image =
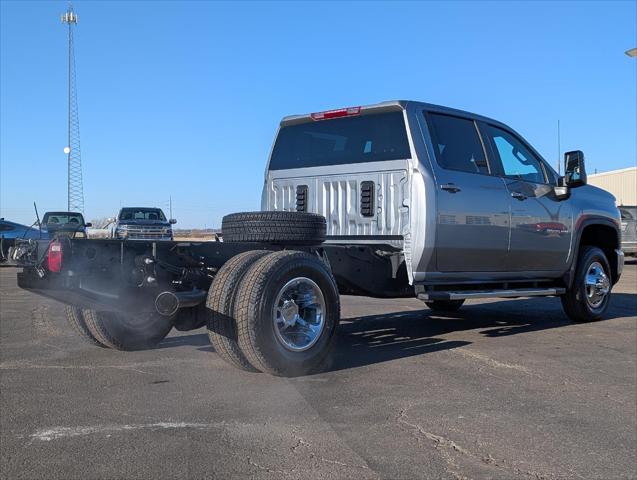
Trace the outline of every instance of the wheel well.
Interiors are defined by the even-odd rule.
[[[604,252],[610,264],[611,272],[614,284],[618,280],[617,263],[617,256],[615,250],[619,248],[619,238],[616,230],[610,226],[597,224],[599,225],[590,225],[586,227],[582,233],[580,243],[580,247],[586,245],[598,247]]]

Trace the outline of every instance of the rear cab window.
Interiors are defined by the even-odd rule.
[[[269,166],[270,170],[331,166],[335,165],[410,159],[411,154],[402,110],[391,112],[375,113],[282,126],[277,137],[272,153]]]

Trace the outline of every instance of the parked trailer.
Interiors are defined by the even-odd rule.
[[[123,350],[153,347],[173,328],[188,330],[207,325],[211,342],[223,360],[241,369],[281,375],[300,375],[320,370],[329,355],[340,316],[339,294],[397,297],[416,296],[434,310],[454,311],[468,298],[560,296],[566,314],[575,321],[599,320],[607,309],[612,287],[622,274],[623,254],[620,248],[620,215],[610,194],[588,185],[582,151],[565,153],[565,176],[561,178],[519,134],[500,122],[467,112],[416,102],[387,102],[380,104],[283,118],[266,170],[261,211],[226,215],[222,225],[223,242],[132,241],[61,238],[49,242],[29,241],[16,246],[13,259],[26,268],[17,276],[20,287],[65,302],[68,321],[90,343]]]

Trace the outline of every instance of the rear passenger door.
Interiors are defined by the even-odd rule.
[[[426,116],[435,156],[432,164],[435,174],[437,193],[437,228],[435,246],[437,269],[441,272],[492,272],[505,271],[509,237],[509,219],[510,197],[502,179],[492,175],[485,148],[475,121],[469,118],[438,113],[428,112]]]
[[[554,192],[556,179],[544,162],[532,150],[524,141],[511,131],[492,125],[482,125],[481,128],[494,153],[494,162],[498,162],[511,199],[511,231],[510,250],[507,262],[509,271],[562,271],[566,268],[570,250],[572,230],[572,211],[570,202],[557,199]]]

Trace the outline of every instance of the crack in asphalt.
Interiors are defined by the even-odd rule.
[[[547,480],[554,477],[554,476],[531,471],[524,471],[518,468],[507,465],[504,460],[498,460],[489,453],[485,456],[474,453],[459,445],[454,441],[437,434],[426,431],[420,424],[409,422],[407,412],[416,405],[411,405],[401,409],[394,420],[399,424],[410,428],[416,435],[419,445],[422,445],[420,436],[434,442],[434,446],[440,453],[450,467],[449,472],[458,480],[468,480],[468,477],[460,473],[461,466],[456,463],[452,457],[451,451],[486,465],[520,476],[524,476],[540,480]]]

